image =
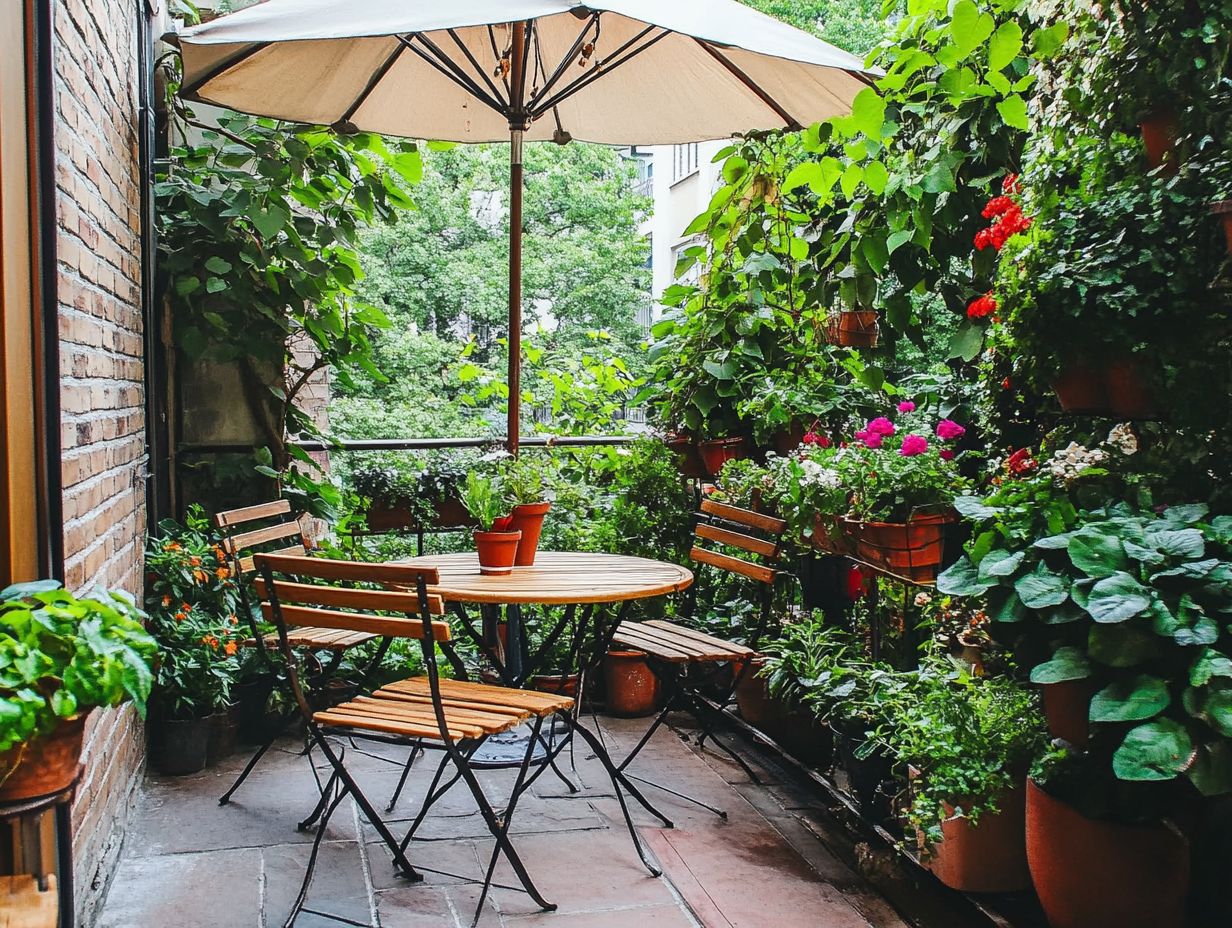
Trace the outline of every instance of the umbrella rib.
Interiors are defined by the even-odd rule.
[[[694,41],[734,76],[764,104],[785,122],[785,129],[792,130],[803,128],[799,122],[792,117],[774,98],[754,81],[741,69],[707,43],[694,37]]]
[[[550,91],[566,72],[570,64],[583,47],[587,34],[599,19],[600,13],[594,13],[585,24],[569,50],[562,58],[551,76],[546,78],[544,86],[532,96],[529,105],[533,111],[537,105]]]
[[[238,66],[254,55],[268,47],[272,43],[266,42],[260,42],[244,48],[209,70],[190,84],[181,89],[180,94],[187,98],[194,98],[203,87],[232,68]]]
[[[507,116],[503,106],[490,98],[477,86],[465,79],[467,75],[463,74],[461,79],[451,70],[443,65],[434,57],[418,47],[413,43],[413,39],[417,37],[423,39],[421,35],[417,33],[408,38],[399,35],[399,41],[407,48],[417,55],[447,78],[458,85],[502,116]]]
[[[486,84],[494,100],[502,100],[500,92],[485,70],[458,35],[455,29],[451,28],[446,31]]]
[[[670,30],[665,29],[641,46],[630,51],[622,57],[618,57],[637,42],[658,27],[653,25],[648,27],[621,46],[603,66],[596,64],[592,71],[566,87],[553,97],[539,104],[532,113],[532,118],[537,118],[567,99],[638,55],[646,51],[664,38],[673,34]]]
[[[365,102],[378,85],[385,77],[406,49],[399,36],[399,41],[393,51],[371,77],[361,92],[334,124],[335,128],[342,129],[347,129],[352,118],[357,111]]]

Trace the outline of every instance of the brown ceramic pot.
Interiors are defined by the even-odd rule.
[[[515,506],[512,513],[511,531],[521,531],[521,538],[517,546],[514,564],[518,566],[530,566],[534,563],[545,517],[552,505],[549,501],[532,504],[524,504]]]
[[[0,785],[0,803],[17,802],[57,793],[72,785],[79,768],[85,716],[62,722],[47,736],[35,739],[0,755],[0,775],[5,769],[11,770]]]
[[[1133,826],[1090,820],[1031,781],[1027,787],[1026,818],[1027,857],[1033,884],[1051,928],[1182,928],[1190,871],[1188,843],[1181,835],[1162,825]]]
[[[623,650],[608,650],[603,665],[607,709],[613,715],[630,718],[647,716],[655,711],[658,694],[658,681],[648,663],[644,652]]]
[[[1108,411],[1107,385],[1103,370],[1093,365],[1082,362],[1075,361],[1067,364],[1052,385],[1062,409],[1067,412],[1083,414],[1102,414]]]
[[[746,439],[740,436],[707,440],[699,443],[698,448],[706,473],[710,476],[717,475],[725,463],[730,460],[740,459],[747,456]]]
[[[1091,699],[1094,694],[1091,684],[1086,679],[1041,685],[1042,705],[1051,737],[1061,739],[1080,749],[1086,745],[1089,733],[1089,708]]]
[[[946,526],[956,521],[954,513],[916,515],[904,523],[860,522],[846,519],[845,526],[854,539],[856,555],[867,562],[887,568],[894,573],[916,582],[930,582],[934,580],[943,559]]]
[[[477,532],[473,536],[477,551],[481,573],[491,575],[503,575],[511,573],[515,562],[518,547],[521,537],[521,532],[510,531],[504,532]]]
[[[704,477],[709,476],[696,444],[692,437],[677,433],[671,433],[666,440],[667,447],[677,456],[679,469],[682,476],[687,477]]]
[[[575,673],[562,675],[558,673],[534,675],[529,680],[530,688],[537,691],[575,698],[578,691],[579,676]]]
[[[1140,128],[1148,163],[1151,168],[1157,168],[1167,164],[1168,173],[1174,173],[1177,169],[1176,143],[1179,133],[1179,127],[1176,114],[1170,111],[1152,112],[1142,118]]]
[[[1105,369],[1105,389],[1109,410],[1119,419],[1153,419],[1156,414],[1154,398],[1149,375],[1138,358],[1117,358],[1108,363]]]
[[[931,848],[927,865],[942,883],[954,889],[971,893],[1015,892],[1027,889],[1031,883],[1026,856],[1025,815],[1026,791],[1024,784],[998,797],[998,812],[981,814],[976,825],[947,806],[949,817],[942,825],[943,840]]]
[[[830,317],[827,324],[827,335],[831,343],[842,347],[875,348],[878,343],[878,314],[874,311],[844,311]]]

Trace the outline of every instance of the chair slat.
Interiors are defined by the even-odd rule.
[[[663,620],[648,620],[640,624],[645,627],[669,630],[682,638],[691,640],[703,645],[709,646],[714,650],[725,650],[729,653],[744,655],[751,655],[755,653],[751,648],[674,623]]]
[[[220,528],[232,527],[248,522],[256,521],[290,513],[291,507],[289,500],[281,499],[273,501],[217,513],[214,517],[214,524]]]
[[[272,554],[258,554],[255,558],[258,567],[264,562],[275,573],[326,580],[374,583],[389,586],[414,587],[421,575],[428,586],[440,583],[439,572],[436,568],[420,567],[409,564],[359,562],[325,558],[309,558]]]
[[[413,592],[340,588],[275,580],[274,589],[280,603],[322,606],[345,609],[370,610],[418,615],[420,611],[420,602],[417,594]],[[427,598],[429,615],[443,615],[445,611],[443,598],[436,594],[429,594]],[[263,599],[270,598],[265,579],[259,576],[253,583],[258,596]]]
[[[728,521],[777,535],[781,535],[787,529],[787,523],[783,520],[764,514],[718,502],[707,498],[702,500],[700,508],[703,513],[713,515]]]
[[[288,556],[307,557],[311,556],[310,552],[301,541],[299,544],[272,552],[268,554],[284,557]],[[255,570],[255,556],[241,557],[238,562],[240,572],[246,576]]]
[[[283,605],[279,607],[287,626],[306,626],[349,630],[383,636],[419,639],[423,637],[423,622],[417,618],[381,617],[305,606]],[[432,621],[433,635],[438,642],[452,640],[450,625],[443,621]],[[262,611],[266,620],[273,621],[273,607],[269,602],[262,602]]]
[[[289,521],[223,538],[223,546],[227,552],[234,555],[243,550],[262,544],[294,536],[302,536],[302,529],[298,521]]]
[[[778,544],[770,541],[756,538],[705,523],[699,523],[695,531],[696,537],[719,543],[758,555],[772,558],[776,556],[778,549]]]
[[[313,717],[314,721],[331,726],[376,731],[384,733],[440,740],[440,732],[436,724],[429,725],[404,721],[394,721],[347,714],[331,710],[316,713]],[[449,730],[450,737],[454,740],[460,740],[474,736],[460,730]]]
[[[741,559],[718,553],[694,546],[689,555],[693,560],[735,573],[763,583],[772,584],[777,572],[772,568],[752,563]]]

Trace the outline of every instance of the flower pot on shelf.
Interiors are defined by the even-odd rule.
[[[545,502],[516,505],[513,510],[510,530],[521,532],[521,538],[517,546],[514,562],[515,566],[532,566],[537,552],[545,516],[551,507],[551,502]]]
[[[925,583],[934,581],[942,565],[945,551],[945,533],[947,526],[957,521],[956,514],[950,513],[913,515],[906,523],[863,522],[845,519],[845,528],[854,540],[854,548],[857,558],[914,582]]]
[[[1143,117],[1139,126],[1142,136],[1148,163],[1151,168],[1158,168],[1166,164],[1170,174],[1177,170],[1176,144],[1179,133],[1179,127],[1176,114],[1171,111],[1154,111]]]
[[[197,773],[206,767],[210,735],[215,723],[211,717],[191,719],[164,719],[159,722],[156,731],[152,733],[151,762],[159,772],[167,775],[180,776]]]
[[[1089,819],[1030,780],[1027,786],[1026,815],[1027,860],[1036,892],[1051,928],[1181,928],[1189,884],[1189,843],[1179,834],[1163,825],[1127,825]]]
[[[1089,734],[1089,706],[1095,691],[1088,680],[1073,680],[1055,683],[1045,684],[1040,687],[1042,706],[1051,737],[1063,740],[1080,749],[1086,746]]]
[[[714,476],[718,474],[724,464],[730,460],[741,459],[747,456],[746,440],[742,435],[723,438],[706,440],[698,443],[698,448],[707,476]]]
[[[645,652],[624,650],[609,650],[605,656],[603,668],[607,711],[619,717],[631,718],[647,716],[654,712],[658,696],[658,681],[648,663]]]
[[[1084,362],[1074,361],[1066,365],[1053,383],[1052,387],[1063,410],[1072,413],[1101,415],[1107,412],[1109,407],[1106,379],[1103,369]]]
[[[842,347],[875,348],[878,343],[878,314],[874,311],[843,311],[830,316],[827,321],[827,337],[832,344]]]
[[[412,510],[409,504],[391,504],[383,502],[374,502],[364,515],[369,529],[375,532],[410,530],[426,528],[461,528],[474,524],[461,501],[455,498],[446,498],[437,503],[430,527],[420,524],[420,519]]]
[[[1226,200],[1214,203],[1211,207],[1211,212],[1220,218],[1225,236],[1229,255],[1232,255],[1232,200]]]
[[[819,550],[829,554],[842,556],[851,554],[853,538],[846,530],[838,517],[818,514],[815,519],[813,533],[810,540],[813,546]]]
[[[946,805],[947,818],[942,824],[943,839],[930,849],[927,866],[945,885],[960,891],[975,893],[1001,893],[1022,891],[1032,885],[1026,857],[1025,812],[1026,790],[1025,783],[997,797],[998,813],[983,812],[974,825],[968,817],[956,814],[952,806]]]
[[[488,575],[505,575],[511,573],[515,563],[518,548],[522,535],[521,531],[476,531],[473,536],[478,555],[480,573]]]
[[[57,793],[71,786],[79,770],[85,716],[61,722],[50,734],[15,747],[0,755],[0,803],[17,802]]]
[[[1109,409],[1114,416],[1121,419],[1154,419],[1156,412],[1149,374],[1139,359],[1129,357],[1111,360],[1105,368],[1105,391]]]
[[[701,478],[709,476],[695,441],[691,436],[678,433],[670,433],[665,442],[670,451],[677,455],[678,467],[682,476],[690,478]]]

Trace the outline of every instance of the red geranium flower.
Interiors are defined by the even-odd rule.
[[[1022,448],[1011,454],[1006,463],[1006,467],[1013,476],[1022,476],[1031,473],[1038,468],[1038,464],[1032,457],[1029,448]]]
[[[985,317],[993,313],[997,310],[997,303],[991,291],[973,301],[969,305],[967,309],[967,314],[969,318],[973,319]]]

